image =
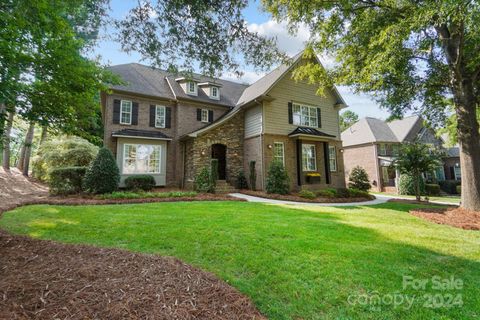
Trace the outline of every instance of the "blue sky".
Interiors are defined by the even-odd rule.
[[[284,24],[280,24],[272,20],[269,14],[262,11],[257,1],[251,1],[250,5],[245,10],[245,16],[250,29],[258,32],[263,35],[276,37],[279,48],[292,55],[302,50],[304,42],[308,39],[308,30],[301,27],[296,35],[289,35]],[[108,38],[112,32],[111,28],[106,28],[101,34],[101,39],[97,47],[92,54],[101,56],[102,62],[111,65],[135,62],[142,63],[141,55],[135,52],[129,53],[122,52],[120,45],[116,42]],[[369,96],[361,94],[355,94],[346,87],[338,87],[339,91],[349,106],[349,109],[357,113],[362,117],[368,116],[380,118],[384,118],[388,117],[388,111],[379,108],[377,104]],[[111,0],[111,7],[112,11],[110,14],[112,18],[121,18],[125,16],[130,8],[132,8],[137,2],[132,0],[128,1],[124,0]],[[253,69],[246,67],[244,76],[240,79],[231,77],[227,75],[224,78],[235,81],[252,83],[263,75],[255,72]],[[329,59],[322,59],[322,63],[329,65]],[[148,64],[147,60],[142,62]]]

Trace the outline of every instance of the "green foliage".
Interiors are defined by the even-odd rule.
[[[60,194],[62,195],[79,193],[82,191],[83,185],[83,181],[87,168],[88,167],[67,167],[55,168],[50,171],[50,178],[48,182],[49,188],[50,193],[55,194]]]
[[[461,194],[461,185],[458,185],[457,184],[456,189],[457,194]]]
[[[456,187],[462,184],[460,183],[462,182],[455,180],[443,180],[445,181],[440,181],[439,183],[441,190],[449,194],[454,194],[458,193]]]
[[[370,184],[368,175],[365,169],[359,166],[355,166],[352,170],[349,177],[349,187],[352,188],[360,190],[367,191],[371,188],[371,184]]]
[[[400,195],[416,195],[416,177],[413,177],[415,176],[408,174],[404,173],[400,175],[399,182],[398,191]],[[420,195],[421,195],[425,194],[425,184],[424,179],[420,176],[419,180],[420,190]]]
[[[133,175],[135,176],[130,176],[125,179],[125,187],[129,190],[142,190],[147,191],[151,190],[155,187],[156,183],[154,177],[150,175]]]
[[[359,120],[359,115],[354,112],[350,110],[346,110],[339,115],[340,127],[340,128],[342,132],[354,124]]]
[[[346,198],[350,197],[350,194],[348,189],[346,188],[337,188],[336,192],[336,196],[339,198]]]
[[[425,184],[425,191],[427,195],[432,196],[436,196],[440,195],[440,186],[437,184]]]
[[[323,189],[316,191],[317,196],[321,197],[332,198],[336,197],[337,195],[337,190],[334,188],[327,188]]]
[[[127,191],[115,191],[115,192],[104,194],[97,196],[100,199],[132,199],[155,198],[176,198],[191,197],[195,197],[199,194],[197,192],[189,191],[184,191],[186,192],[181,191],[165,192],[149,192],[139,191],[135,192]]]
[[[209,167],[204,167],[196,176],[195,178],[194,185],[195,190],[202,193],[213,193],[215,190],[215,186],[213,183],[211,171]]]
[[[298,197],[299,196],[306,199],[314,199],[316,198],[316,194],[309,190],[303,189],[298,193]]]
[[[211,159],[211,181],[214,187],[215,187],[218,179],[218,165],[219,167],[218,159]]]
[[[238,174],[236,181],[236,188],[240,190],[244,189],[248,189],[248,183],[245,174],[243,170],[241,170]]]
[[[289,182],[289,177],[282,163],[278,161],[272,161],[268,170],[266,182],[266,193],[283,194],[288,194],[290,189]]]
[[[357,197],[370,198],[370,196],[368,192],[366,191],[353,188],[349,188],[351,189],[348,189],[349,197]]]
[[[60,136],[44,142],[39,148],[36,155],[33,159],[33,169],[34,177],[42,181],[48,181],[50,173],[53,169],[65,167],[88,166],[95,158],[98,152],[98,147],[81,138],[73,136]]]
[[[84,180],[85,190],[89,192],[99,194],[110,193],[117,190],[120,179],[120,173],[114,157],[110,150],[106,148],[101,148],[99,151],[97,156],[93,162],[92,162],[87,171]]]
[[[256,166],[256,161],[253,161],[253,160],[249,162],[249,175],[250,189],[255,191],[256,189],[256,180],[257,178],[255,166]]]

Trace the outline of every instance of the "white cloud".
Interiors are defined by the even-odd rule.
[[[248,71],[244,71],[243,75],[239,78],[234,74],[230,72],[222,76],[222,79],[236,82],[241,83],[251,84],[253,83],[265,75],[266,73],[262,72]]]

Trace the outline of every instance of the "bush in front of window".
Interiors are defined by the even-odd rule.
[[[416,195],[415,188],[415,179],[412,175],[406,174],[401,174],[399,180],[399,185],[398,189],[400,195]],[[425,193],[425,184],[424,180],[421,176],[420,179],[420,194],[424,195]]]
[[[298,193],[298,196],[307,199],[314,199],[316,198],[316,194],[314,192],[304,189]]]
[[[241,170],[238,174],[236,181],[236,188],[240,190],[244,189],[248,189],[248,183],[245,174],[243,170]]]
[[[337,190],[334,188],[324,188],[326,189],[317,190],[316,192],[317,196],[321,197],[330,198],[335,198],[337,195]]]
[[[436,196],[440,195],[440,186],[437,184],[425,184],[425,191],[427,195],[432,196]]]
[[[125,185],[127,189],[132,190],[140,190],[149,191],[153,189],[155,187],[156,183],[154,177],[150,175],[134,175],[136,176],[131,176],[125,179]]]
[[[82,192],[83,181],[87,168],[88,167],[82,166],[75,166],[73,167],[69,167],[55,168],[50,171],[48,184],[50,193],[62,195],[73,194]]]
[[[457,185],[456,188],[456,192],[459,194],[461,194],[461,185]]]
[[[215,190],[215,186],[212,181],[212,177],[210,168],[208,167],[204,167],[196,176],[195,178],[194,185],[195,190],[202,193],[213,193]]]
[[[439,181],[439,183],[441,190],[449,194],[454,194],[459,193],[457,190],[457,186],[460,186],[461,182],[456,180],[447,180],[443,181]]]
[[[359,166],[355,166],[352,170],[349,176],[349,187],[355,189],[364,191],[368,191],[371,187],[371,184],[370,184],[368,175],[365,169]]]
[[[88,168],[84,180],[84,186],[86,191],[97,194],[110,193],[117,190],[120,179],[120,174],[119,169],[112,153],[108,148],[101,148],[99,151],[97,156]]]
[[[286,170],[283,165],[280,161],[272,161],[269,168],[267,178],[266,185],[266,189],[267,193],[280,194],[288,194],[290,189],[289,184],[289,178]]]

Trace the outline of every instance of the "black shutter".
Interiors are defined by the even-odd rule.
[[[208,120],[209,122],[213,122],[213,110],[209,110],[208,113]]]
[[[321,117],[321,108],[317,108],[317,122],[318,128],[322,128]]]
[[[324,150],[324,156],[325,174],[325,179],[326,184],[330,184],[331,182],[330,162],[329,153],[329,143],[327,142],[323,142]]]
[[[201,109],[197,108],[197,121],[201,121]]]
[[[289,124],[293,124],[293,117],[292,102],[288,102],[288,118]]]
[[[155,127],[156,108],[156,106],[154,105],[150,105],[150,109],[149,126],[151,127]]]
[[[113,124],[119,124],[120,118],[120,104],[121,104],[120,100],[116,99],[115,98],[113,105]]]
[[[166,107],[165,110],[166,114],[165,115],[165,128],[171,128],[171,107]]]
[[[137,102],[133,102],[132,105],[132,119],[131,124],[134,125],[138,125],[138,114],[139,104]]]

